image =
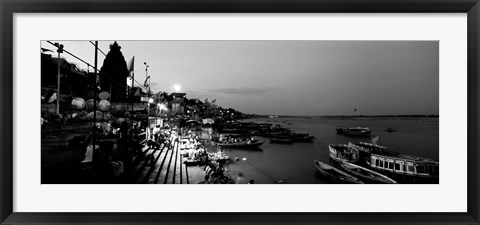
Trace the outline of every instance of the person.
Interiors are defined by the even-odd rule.
[[[151,131],[150,133],[150,128],[147,126],[145,129],[146,136],[145,139],[148,140],[150,139]]]
[[[212,174],[215,170],[215,168],[214,164],[210,161],[208,162],[207,163],[204,168],[205,173],[208,175]]]
[[[127,138],[129,131],[129,126],[127,122],[125,121],[124,120],[121,124],[120,129],[120,138],[122,141],[126,141],[127,139]]]
[[[158,143],[159,141],[160,127],[158,124],[153,130],[154,141]]]
[[[85,144],[86,142],[87,146],[84,159],[80,162],[83,163],[88,163],[93,162],[93,159],[94,151],[98,151],[100,150],[100,146],[98,145],[93,146],[93,134],[89,134],[86,138],[84,142]]]
[[[209,174],[205,175],[204,180],[197,183],[200,184],[212,184],[209,180],[209,175],[207,175]]]

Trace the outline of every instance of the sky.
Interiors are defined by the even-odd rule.
[[[439,114],[439,41],[125,41],[117,40],[127,63],[135,56],[134,70],[136,80],[143,84],[146,77],[144,61],[148,64],[148,73],[151,77],[151,88],[153,92],[163,91],[174,92],[174,85],[179,85],[189,99],[195,98],[213,100],[222,107],[230,107],[245,113],[273,115],[302,115],[306,116],[329,115],[389,115],[412,114]],[[63,44],[64,49],[93,65],[95,47],[88,41],[51,41]],[[107,54],[113,41],[99,41],[99,49]],[[77,64],[80,68],[87,69],[87,65],[66,54],[61,55],[69,61]],[[99,52],[97,66],[101,69],[105,56]],[[53,50],[57,48],[42,40],[41,47]]]

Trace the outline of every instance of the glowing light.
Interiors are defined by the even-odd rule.
[[[177,84],[176,83],[173,87],[175,91],[175,92],[179,92],[181,88],[181,86]]]
[[[158,103],[157,106],[158,106],[160,110],[167,110],[167,108],[165,104],[162,104]]]
[[[149,103],[153,103],[154,101],[153,97],[152,99],[151,97],[148,101]]]

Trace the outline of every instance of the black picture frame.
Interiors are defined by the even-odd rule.
[[[245,1],[235,0],[145,0],[141,1],[129,0],[89,0],[85,1],[73,0],[0,0],[1,18],[1,46],[2,54],[0,64],[2,74],[0,78],[1,88],[1,123],[0,196],[1,203],[0,220],[4,224],[140,224],[210,224],[214,223],[229,224],[374,224],[479,224],[479,161],[478,146],[479,80],[479,20],[480,8],[478,0],[339,0],[249,0]],[[468,212],[464,213],[21,213],[13,212],[13,164],[12,160],[13,146],[13,74],[13,13],[81,13],[79,12],[98,13],[126,13],[130,12],[141,13],[166,12],[171,13],[313,13],[453,13],[459,12],[468,13],[468,146]]]

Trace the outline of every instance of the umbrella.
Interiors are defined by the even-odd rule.
[[[86,120],[87,118],[88,113],[86,111],[82,111],[80,112],[75,116],[79,118],[78,119],[82,120]],[[93,118],[93,115],[92,116]]]
[[[121,104],[117,104],[119,105],[115,105],[113,108],[113,111],[117,113],[124,113],[126,110],[126,106]]]
[[[94,101],[94,99],[89,99],[88,101],[87,99],[86,106],[87,111],[93,111]],[[97,103],[98,105],[98,102]]]
[[[99,93],[98,96],[101,100],[106,100],[110,98],[110,94],[107,92],[106,91]]]
[[[112,106],[112,111],[113,115],[118,116],[116,117],[121,117],[125,116],[126,108],[124,105],[120,104]]]
[[[72,107],[77,110],[82,110],[86,105],[86,103],[84,99],[82,98],[74,98],[71,103]]]
[[[202,120],[203,122],[203,124],[214,124],[214,120],[210,118],[207,118]]]
[[[100,104],[98,105],[100,110],[103,111],[108,111],[110,107],[111,104],[110,103],[108,100],[102,100],[98,103]]]
[[[102,120],[103,118],[103,113],[100,111],[96,111],[96,115],[94,116],[96,116],[96,120]],[[94,112],[90,112],[87,116],[87,119],[93,119],[94,115]]]

